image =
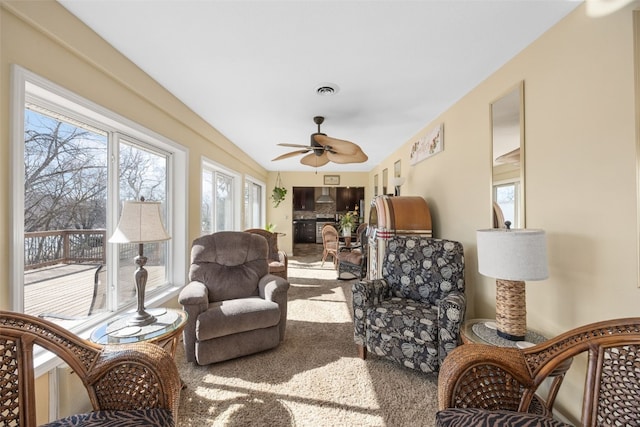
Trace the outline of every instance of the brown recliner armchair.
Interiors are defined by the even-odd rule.
[[[269,274],[267,261],[268,247],[266,239],[260,235],[243,232],[226,231],[200,237],[193,241],[191,254],[190,282],[179,293],[179,302],[187,312],[189,317],[183,336],[186,360],[203,365],[223,361],[276,347],[284,339],[286,325],[289,282],[281,277]]]
[[[550,417],[550,411],[540,410],[541,399],[536,393],[542,382],[556,370],[570,363],[572,358],[584,353],[588,358],[582,404],[581,426],[640,426],[640,401],[638,397],[640,386],[640,318],[627,318],[598,322],[574,329],[533,347],[525,349],[495,347],[481,344],[466,344],[456,348],[447,356],[440,370],[438,391],[439,411],[436,417],[437,427],[510,425],[533,426],[566,426],[568,425]],[[552,386],[552,396],[546,398],[553,400],[558,390]]]
[[[157,345],[147,342],[102,346],[82,339],[60,326],[40,318],[20,313],[0,311],[0,377],[0,425],[36,427],[36,411],[33,357],[34,346],[39,346],[55,354],[71,367],[84,384],[93,408],[92,412],[75,415],[47,424],[48,427],[76,425],[91,426],[105,425],[132,426],[148,426],[169,427],[175,424],[179,402],[181,382],[177,367],[171,355]]]
[[[278,243],[277,245],[278,238],[277,234],[263,229],[255,228],[244,230],[247,232],[263,236],[267,240],[269,247],[268,259],[269,265],[269,273],[279,276],[285,279],[288,279],[288,258],[285,252],[278,249]]]

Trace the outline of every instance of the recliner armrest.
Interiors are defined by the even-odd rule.
[[[460,337],[460,331],[463,321],[466,308],[466,298],[463,292],[457,291],[452,291],[438,302],[438,330],[439,335],[438,339],[439,359],[440,366],[446,357],[452,350],[458,346]]]
[[[287,292],[290,287],[290,283],[282,277],[271,274],[267,274],[260,279],[258,285],[260,297],[267,300],[277,303],[280,309],[280,316],[279,329],[280,341],[283,341],[285,336],[287,312],[288,298]]]
[[[279,299],[284,295],[286,301],[286,295],[290,285],[288,281],[282,277],[271,274],[267,274],[261,278],[258,285],[261,298],[279,303]]]
[[[354,340],[357,345],[362,346],[366,346],[366,324],[365,313],[367,309],[375,305],[388,298],[389,294],[390,288],[386,280],[382,279],[377,279],[373,280],[356,281],[352,286],[353,302]]]
[[[389,296],[390,287],[385,279],[377,279],[373,280],[365,280],[356,282],[352,285],[352,289],[354,302],[354,306],[359,306],[360,308],[369,307],[376,305],[381,301],[387,299]]]
[[[209,303],[208,296],[208,289],[204,283],[197,281],[192,281],[183,288],[180,292],[178,297],[178,301],[181,305],[185,306],[190,305],[204,305],[205,310]]]

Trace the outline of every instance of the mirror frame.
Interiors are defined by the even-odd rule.
[[[633,42],[634,50],[635,86],[635,99],[636,113],[635,117],[636,133],[636,205],[637,206],[636,221],[637,226],[636,231],[636,286],[640,289],[640,10],[633,10]]]
[[[489,110],[491,144],[490,151],[490,168],[491,172],[490,187],[490,205],[491,219],[490,223],[492,228],[494,223],[494,210],[493,206],[494,202],[494,187],[495,183],[494,174],[494,149],[495,129],[494,120],[495,104],[502,100],[513,92],[517,92],[519,97],[519,134],[520,142],[519,177],[520,183],[519,187],[518,210],[518,215],[519,221],[518,228],[526,228],[526,189],[525,172],[526,168],[525,143],[525,113],[524,90],[524,81],[520,81],[515,85],[509,88],[502,94],[491,102]]]

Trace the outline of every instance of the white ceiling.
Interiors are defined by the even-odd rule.
[[[367,163],[339,165],[328,163],[321,171],[369,171],[444,111],[581,3],[575,0],[460,0],[278,1],[160,0],[152,1],[112,0],[59,0],[62,5],[268,170],[309,171],[310,167],[301,165],[298,157],[274,162],[270,159],[293,149],[276,146],[280,143],[308,144],[310,134],[317,130],[312,118],[318,114],[326,117],[321,130],[329,136],[358,143],[369,157]],[[335,84],[341,89],[336,95],[320,97],[315,91],[318,85],[327,82]],[[489,114],[488,107],[479,114]]]

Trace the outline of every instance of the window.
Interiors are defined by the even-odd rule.
[[[245,178],[244,201],[244,229],[255,228],[263,228],[265,215],[264,208],[264,193],[265,185],[247,177]]]
[[[119,211],[126,200],[141,200],[142,196],[146,200],[162,202],[163,224],[167,224],[167,175],[169,160],[169,154],[154,147],[146,147],[127,138],[121,138],[118,145],[119,151]],[[118,305],[124,304],[136,297],[135,290],[135,281],[132,272],[136,270],[134,259],[138,252],[138,244],[117,244],[119,265],[117,282],[120,289],[118,296]],[[168,282],[168,267],[166,254],[168,242],[157,242],[144,244],[144,256],[148,258],[145,268],[148,272],[146,292],[152,291]]]
[[[496,185],[494,185],[494,199],[501,209],[504,217],[505,222],[510,220],[511,224],[511,228],[520,228],[518,206],[519,208],[519,182],[512,182]]]
[[[13,231],[14,235],[12,309],[34,315],[44,315],[71,329],[78,329],[136,305],[134,274],[138,245],[108,244],[108,240],[118,220],[123,201],[143,198],[162,202],[165,227],[173,238],[167,242],[145,244],[146,268],[149,273],[145,296],[146,302],[161,297],[173,284],[182,285],[187,265],[182,256],[172,256],[186,250],[186,226],[173,225],[186,223],[186,177],[172,174],[172,170],[186,170],[186,150],[150,131],[16,66],[13,70],[15,85],[12,99],[14,155],[13,162]]]
[[[238,217],[240,193],[238,184],[240,180],[238,174],[223,168],[209,161],[204,161],[202,169],[201,221],[201,232],[203,235],[221,231],[231,231],[237,229],[239,224]]]

